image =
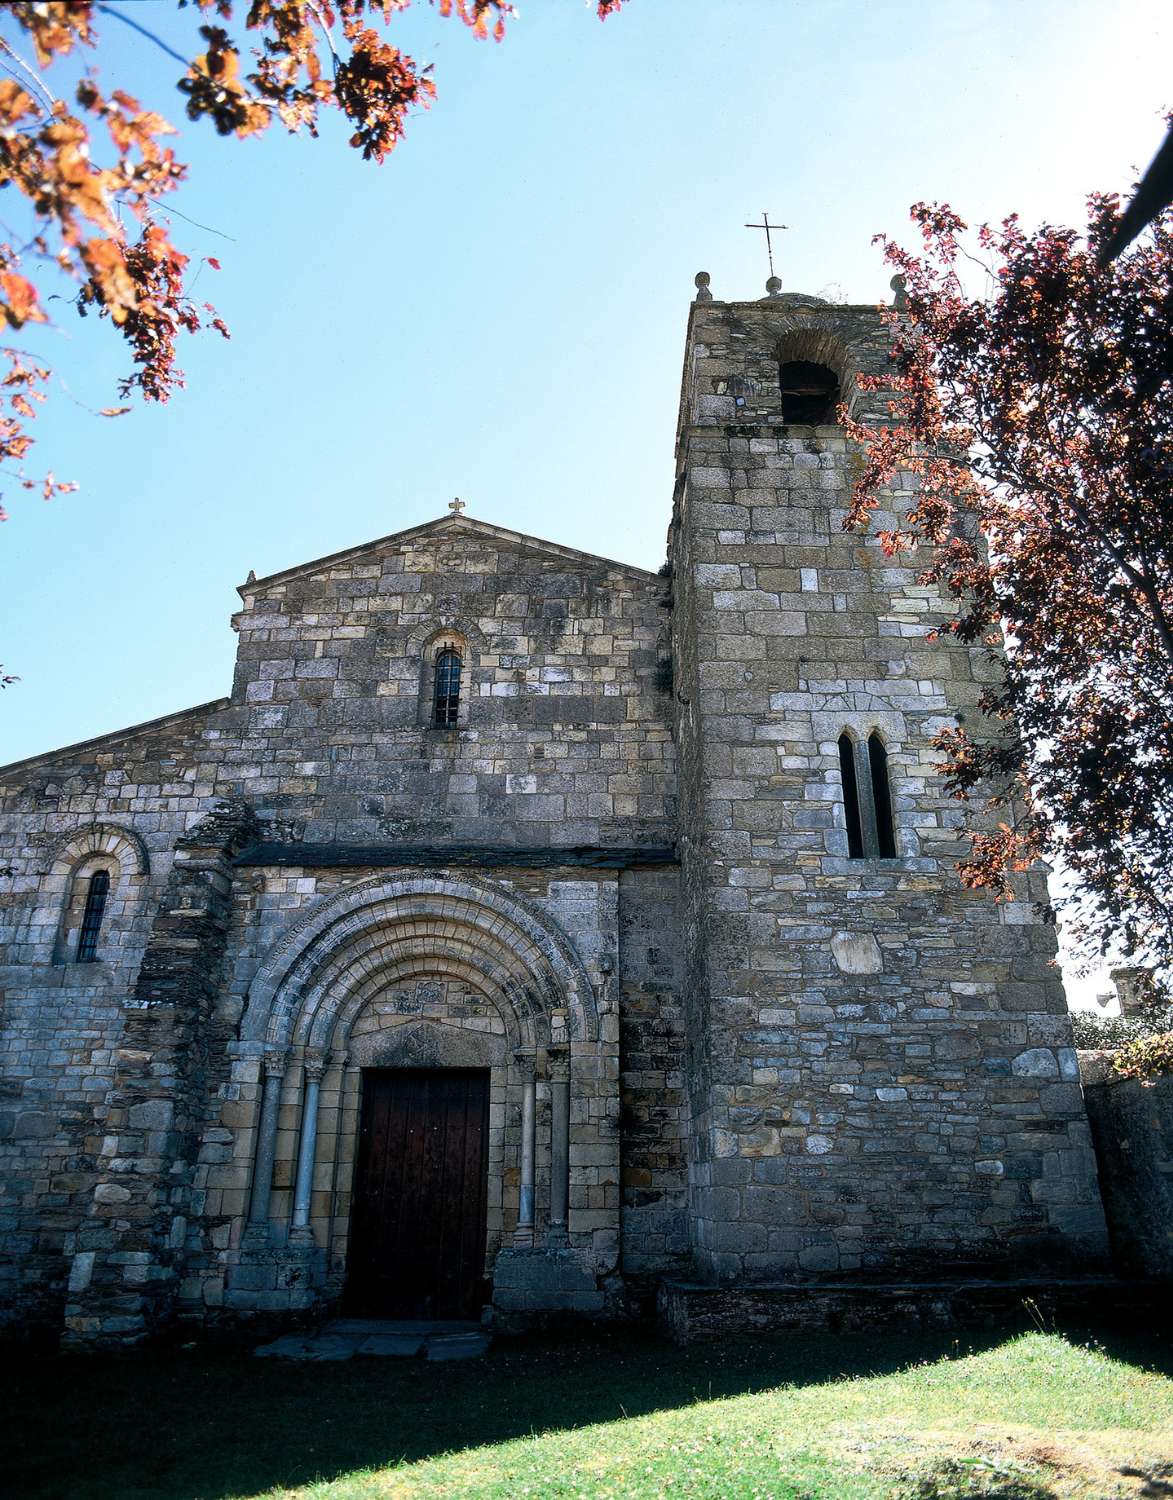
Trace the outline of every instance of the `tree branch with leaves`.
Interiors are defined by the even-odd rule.
[[[968,291],[967,226],[948,205],[916,205],[911,214],[923,237],[919,255],[882,236],[886,258],[904,276],[907,306],[890,312],[892,375],[863,383],[890,392],[890,422],[879,427],[846,420],[866,456],[847,526],[864,529],[900,470],[918,476],[910,510],[879,539],[890,554],[928,550],[924,577],[958,602],[957,613],[941,630],[989,652],[1000,668],[982,700],[983,721],[946,728],[937,737],[945,779],[955,797],[981,801],[994,815],[993,825],[974,832],[958,868],[966,885],[1013,898],[1013,876],[1043,858],[1060,861],[1074,880],[1073,893],[1059,902],[1076,944],[1088,956],[1114,947],[1166,968],[1173,962],[1173,266],[1173,213],[1160,214],[1144,237],[1109,267],[1098,264],[1121,216],[1116,195],[1091,196],[1086,230],[1047,226],[1028,233],[1014,216],[976,231],[977,260],[989,279],[982,295]]]
[[[0,9],[0,184],[23,199],[31,223],[27,235],[0,228],[0,315],[10,339],[32,324],[47,322],[45,285],[62,274],[71,280],[76,311],[105,318],[128,345],[132,368],[119,387],[119,399],[165,402],[184,381],[175,357],[178,335],[209,328],[229,336],[213,306],[193,301],[186,282],[191,259],[176,245],[159,205],[186,180],[187,168],[173,152],[174,127],[125,88],[101,83],[97,66],[106,21],[129,26],[181,68],[176,82],[189,122],[208,120],[222,136],[252,137],[276,125],[316,137],[323,113],[337,110],[351,129],[349,144],[377,164],[401,141],[410,114],[429,105],[437,92],[429,71],[397,47],[386,33],[410,0],[177,0],[177,9],[200,22],[189,57],[158,36],[146,20],[161,8],[103,0],[18,0]],[[0,346],[0,476],[49,498],[76,487],[48,472],[31,476],[25,466],[33,440],[28,426],[45,397],[52,370],[12,342]],[[501,39],[514,8],[505,0],[429,0],[443,17],[455,17],[479,37]],[[67,65],[83,67],[80,80],[55,93],[50,80]],[[624,0],[596,0],[600,19],[617,11]],[[100,413],[111,418],[131,409],[117,404]]]

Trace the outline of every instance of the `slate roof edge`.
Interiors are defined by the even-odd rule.
[[[113,743],[153,729],[164,727],[203,713],[211,714],[229,708],[232,700],[228,697],[220,698],[115,730],[71,744],[36,754],[10,763],[0,764],[0,779],[7,773],[20,770],[38,763]]]
[[[409,541],[422,534],[443,528],[458,535],[462,532],[538,549],[574,561],[603,564],[651,581],[659,578],[657,573],[623,562],[494,525],[471,517],[443,516],[428,522],[355,545],[310,561],[257,578],[236,587],[243,600],[247,593],[346,561],[378,547]]]
[[[552,868],[567,867],[624,869],[636,866],[666,866],[680,863],[673,846],[619,847],[592,846],[535,847],[463,845],[383,845],[258,842],[241,850],[233,864],[244,867],[271,866],[312,868],[399,867],[491,867]]]

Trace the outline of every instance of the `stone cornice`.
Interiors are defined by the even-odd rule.
[[[321,869],[344,868],[432,868],[449,867],[472,868],[576,868],[621,869],[646,866],[674,866],[680,862],[674,846],[622,847],[586,846],[535,848],[468,845],[417,845],[409,846],[257,842],[243,848],[233,861],[237,867],[277,866]]]

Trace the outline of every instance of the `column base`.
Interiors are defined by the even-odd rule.
[[[504,1319],[504,1325],[520,1328],[535,1318],[538,1323],[551,1314],[573,1314],[599,1316],[605,1314],[605,1295],[599,1284],[599,1279],[587,1256],[568,1250],[531,1249],[527,1252],[514,1248],[500,1251],[494,1267],[493,1307],[496,1313]]]
[[[250,1223],[246,1227],[241,1242],[241,1251],[249,1253],[258,1253],[270,1250],[273,1246],[270,1226],[267,1221]]]

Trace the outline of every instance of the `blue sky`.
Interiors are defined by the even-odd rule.
[[[183,120],[172,61],[114,20],[102,19],[101,76],[130,89],[183,127],[178,152],[192,170],[175,206],[219,235],[174,221],[181,246],[223,266],[201,270],[196,294],[216,300],[234,335],[185,340],[180,354],[189,384],[169,405],[108,422],[87,412],[109,404],[126,362],[109,328],[65,310],[40,343],[59,375],[39,431],[39,458],[83,489],[49,503],[9,490],[10,519],[0,530],[0,660],[22,679],[0,698],[0,763],[220,696],[230,685],[236,583],[438,516],[458,493],[473,516],[655,569],[663,559],[672,485],[672,443],[685,322],[695,271],[709,269],[717,298],[761,296],[766,270],[762,236],[741,227],[765,209],[787,224],[778,265],[786,288],[868,302],[887,295],[888,274],[870,240],[878,230],[905,234],[914,199],[945,198],[973,221],[1017,210],[1027,222],[1077,220],[1088,189],[1126,187],[1162,139],[1161,109],[1173,101],[1173,11],[1149,0],[634,0],[603,25],[580,0],[526,0],[503,45],[485,44],[419,2],[395,27],[400,46],[434,65],[439,97],[381,169],[361,161],[332,121],[319,141],[275,135],[240,143]],[[196,21],[168,0],[140,0],[132,13],[186,54]]]

